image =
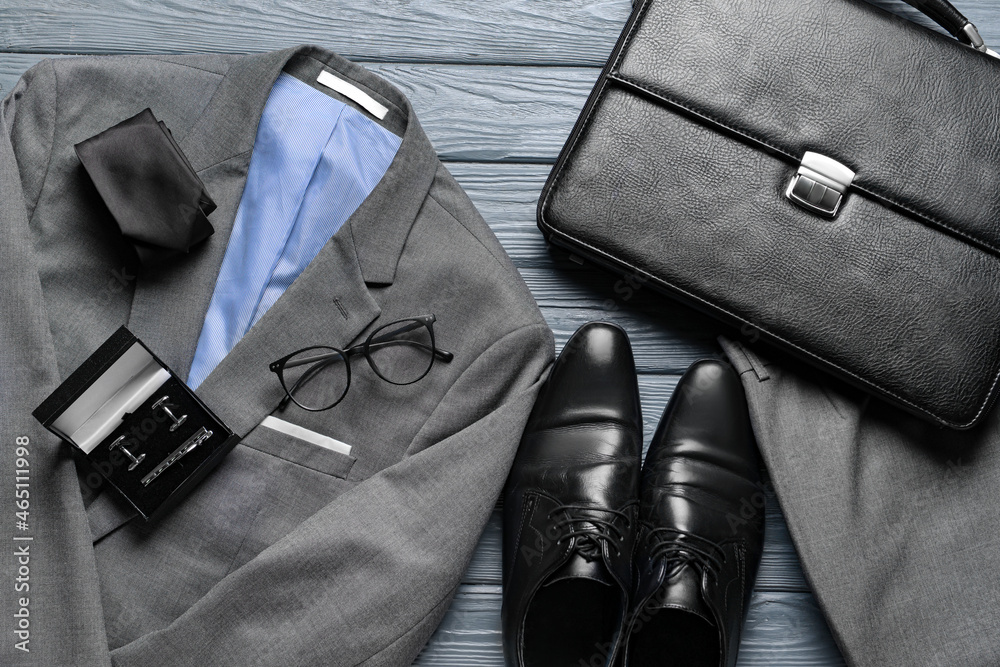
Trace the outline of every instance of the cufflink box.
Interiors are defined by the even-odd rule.
[[[123,325],[31,414],[44,426],[81,452],[95,469],[147,520],[168,511],[209,473],[240,440],[187,386],[131,332]]]

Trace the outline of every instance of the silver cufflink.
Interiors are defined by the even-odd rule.
[[[132,462],[128,469],[130,471],[134,470],[144,459],[146,455],[143,453],[137,457],[128,449],[123,444],[126,439],[125,434],[117,438],[109,447],[109,451],[113,451],[117,448],[120,448],[121,450]]]
[[[165,414],[170,418],[173,423],[169,429],[171,432],[175,431],[188,419],[186,414],[178,418],[174,414],[166,403],[169,399],[169,396],[163,396],[152,405],[152,410],[162,409]]]

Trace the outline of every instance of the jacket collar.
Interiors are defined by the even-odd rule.
[[[437,155],[420,126],[409,101],[397,88],[360,66],[317,46],[300,46],[280,51],[243,57],[232,64],[202,115],[180,143],[196,170],[201,170],[253,149],[258,124],[272,86],[285,66],[294,58],[315,61],[317,73],[323,67],[341,75],[367,91],[388,102],[388,107],[405,118],[406,128],[396,157],[382,181],[353,217],[352,231],[365,280],[370,283],[391,284],[406,237],[429,188],[437,167]]]
[[[386,101],[391,109],[401,114],[407,124],[395,159],[382,181],[353,217],[352,232],[365,280],[370,283],[390,284],[407,235],[436,171],[436,153],[422,130],[409,102],[399,90],[366,69],[317,46],[300,46],[285,50],[244,57],[233,63],[198,121],[179,143],[199,171],[252,149],[259,121],[272,86],[281,72],[293,58],[315,60],[317,74],[321,66],[339,74]]]

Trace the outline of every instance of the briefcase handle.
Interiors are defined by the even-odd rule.
[[[980,51],[987,52],[994,55],[986,46],[976,27],[947,0],[903,0],[929,17],[960,41]],[[641,0],[632,0],[634,8]]]
[[[987,48],[976,27],[947,0],[903,0],[929,17],[962,42],[969,45],[978,50],[986,52]]]

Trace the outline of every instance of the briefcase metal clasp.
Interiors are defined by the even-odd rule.
[[[836,160],[815,152],[806,152],[803,156],[799,169],[789,184],[785,194],[788,199],[807,210],[822,216],[832,218],[837,215],[845,193],[855,177],[855,172]]]

